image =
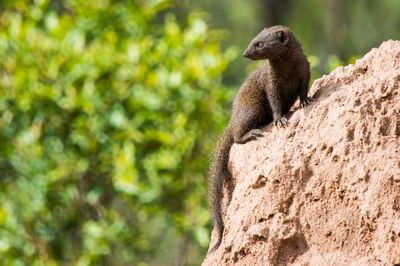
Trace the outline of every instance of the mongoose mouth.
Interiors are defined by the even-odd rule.
[[[243,54],[244,57],[249,59],[254,60],[266,59],[267,57],[260,54],[256,52],[254,52],[250,50],[251,51],[245,51]]]

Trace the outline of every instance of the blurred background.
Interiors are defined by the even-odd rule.
[[[350,63],[387,39],[398,39],[400,31],[400,0],[325,0],[250,0],[246,1],[132,0],[1,0],[0,6],[0,265],[199,265],[206,254],[212,227],[207,197],[207,177],[209,158],[219,134],[227,124],[233,96],[245,78],[259,63],[244,59],[241,55],[251,39],[265,27],[277,24],[287,25],[295,32],[311,62],[313,80],[339,66]]]

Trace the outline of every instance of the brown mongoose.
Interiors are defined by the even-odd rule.
[[[307,96],[310,73],[309,63],[304,55],[301,45],[294,35],[286,26],[274,26],[262,30],[250,43],[243,55],[252,60],[259,60],[266,59],[264,64],[248,77],[239,90],[234,100],[230,122],[221,137],[214,153],[210,169],[209,191],[214,223],[218,236],[216,244],[211,250],[212,251],[218,248],[222,241],[224,226],[221,209],[224,182],[228,183],[228,188],[232,187],[230,174],[228,168],[229,152],[233,143],[242,144],[262,136],[261,127],[273,122],[277,127],[284,127],[289,123],[283,115],[287,113],[299,95],[301,107],[307,106],[311,99]]]

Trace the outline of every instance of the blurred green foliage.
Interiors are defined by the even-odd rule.
[[[75,0],[61,1],[38,0],[30,1],[19,0],[1,2],[0,26],[0,265],[140,265],[147,263],[168,265],[186,249],[191,248],[191,255],[187,263],[198,263],[208,245],[210,224],[207,202],[206,181],[208,158],[215,133],[223,127],[227,118],[223,106],[230,101],[233,94],[221,85],[221,74],[236,53],[234,49],[220,50],[221,32],[208,28],[200,13],[191,13],[178,22],[171,11],[171,3],[163,0],[143,1],[102,0],[96,1]]]

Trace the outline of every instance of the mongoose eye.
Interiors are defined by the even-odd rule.
[[[262,44],[261,42],[257,42],[253,45],[257,48],[259,48],[263,45]]]

